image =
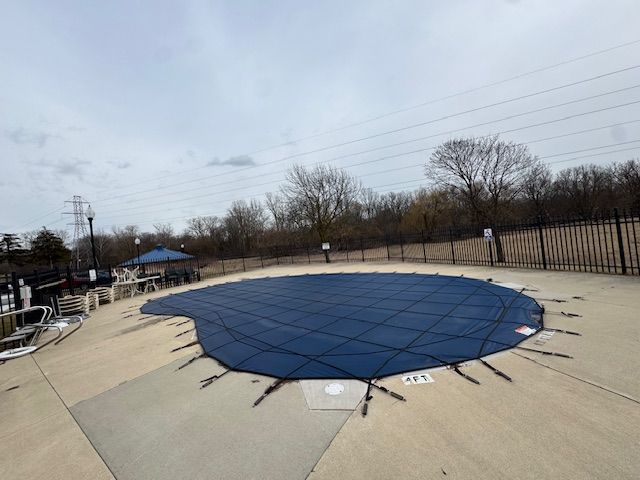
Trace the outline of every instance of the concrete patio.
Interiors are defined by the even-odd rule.
[[[0,469],[3,478],[233,479],[428,478],[489,479],[502,478],[633,479],[640,473],[640,323],[640,278],[590,274],[443,265],[375,263],[275,267],[222,277],[101,306],[80,331],[58,346],[51,345],[36,354],[0,365],[1,438]],[[356,410],[310,410],[299,382],[287,383],[254,408],[253,403],[273,380],[254,374],[231,372],[202,390],[200,380],[225,371],[215,360],[202,357],[183,369],[176,369],[201,351],[198,345],[170,352],[192,340],[191,333],[174,336],[193,327],[192,322],[175,326],[177,320],[141,315],[137,309],[146,300],[191,288],[252,277],[343,271],[402,271],[459,275],[523,285],[536,291],[526,292],[546,306],[545,325],[581,332],[581,337],[556,333],[541,346],[534,344],[537,334],[523,346],[571,354],[573,360],[514,349],[493,358],[491,363],[515,379],[511,384],[476,362],[463,369],[482,383],[473,384],[449,370],[432,371],[433,383],[405,386],[398,375],[379,382],[404,396],[406,403],[375,391],[366,417]],[[568,318],[561,311],[583,315]]]

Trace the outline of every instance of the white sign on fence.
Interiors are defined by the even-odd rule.
[[[493,241],[493,236],[492,229],[490,228],[485,228],[484,231],[484,239],[487,241]]]
[[[322,250],[330,250],[330,244],[329,242],[326,242],[322,243]]]
[[[91,282],[95,282],[97,280],[97,276],[96,271],[95,269],[90,269],[89,272],[89,279]]]

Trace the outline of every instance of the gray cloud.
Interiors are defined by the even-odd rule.
[[[55,173],[64,176],[73,176],[83,180],[83,176],[87,173],[85,167],[92,164],[92,162],[86,160],[82,160],[75,158],[70,160],[59,160],[51,165]]]
[[[11,130],[6,130],[5,134],[7,138],[16,144],[21,145],[31,145],[43,148],[46,144],[49,138],[53,138],[58,136],[42,132],[38,132],[29,130],[22,127]]]
[[[61,159],[54,161],[50,161],[42,159],[37,162],[23,162],[27,164],[34,165],[37,169],[37,171],[41,172],[43,168],[47,168],[51,170],[53,174],[55,174],[61,177],[74,177],[80,180],[84,180],[84,178],[87,173],[87,167],[93,163],[88,160],[83,160],[77,157],[73,157],[67,160]]]
[[[231,157],[226,160],[222,161],[216,157],[207,163],[207,166],[231,166],[235,167],[246,166],[255,166],[256,164],[253,158],[247,155],[240,155]]]
[[[131,162],[127,161],[107,161],[108,164],[113,166],[117,168],[118,169],[124,169],[128,168],[132,166]]]

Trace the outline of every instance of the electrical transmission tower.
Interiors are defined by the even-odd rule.
[[[69,223],[70,226],[74,226],[74,232],[73,241],[75,256],[75,266],[79,269],[82,257],[88,258],[88,255],[81,255],[89,251],[87,250],[89,249],[81,248],[82,241],[87,239],[88,235],[86,224],[86,219],[84,209],[84,205],[89,203],[80,196],[74,195],[72,201],[65,201],[65,204],[72,204],[73,212],[63,212],[64,215],[73,215],[73,223]]]

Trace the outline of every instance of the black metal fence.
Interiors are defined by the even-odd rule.
[[[345,262],[390,261],[494,266],[605,273],[629,275],[640,275],[640,220],[638,212],[620,211],[615,209],[610,212],[603,212],[593,216],[544,218],[521,222],[509,222],[493,225],[436,229],[422,233],[366,238],[339,238],[331,241],[330,260]],[[284,264],[323,263],[325,258],[320,246],[280,245],[260,249],[252,255],[227,257],[220,255],[199,259],[201,278]],[[491,228],[493,236],[489,242],[484,235],[484,228]]]

